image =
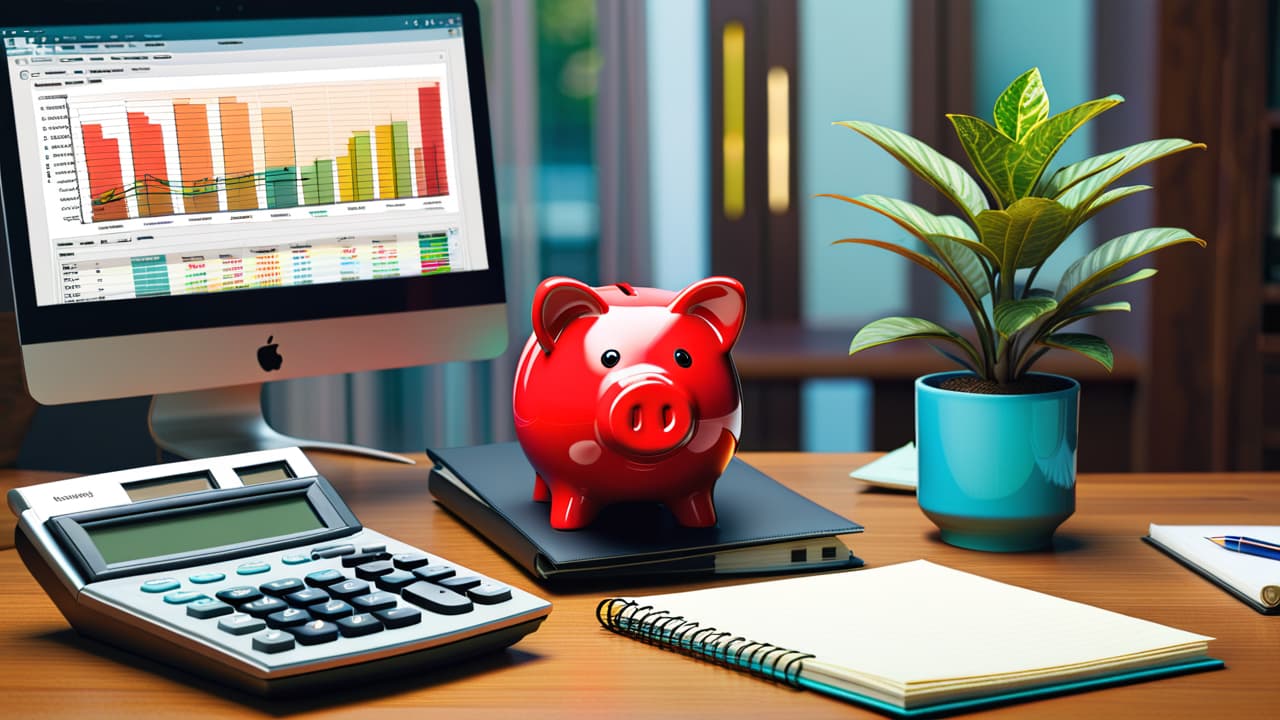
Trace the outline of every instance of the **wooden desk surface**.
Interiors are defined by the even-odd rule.
[[[216,686],[75,634],[28,574],[13,549],[0,550],[0,711],[5,717],[230,717],[314,714],[372,717],[770,717],[879,716],[821,695],[790,689],[611,634],[597,627],[592,611],[600,598],[619,593],[641,594],[697,587],[693,582],[658,587],[616,586],[554,590],[544,589],[433,503],[426,487],[426,469],[314,454],[313,459],[366,525],[553,600],[554,611],[540,629],[507,651],[415,678],[286,701],[266,701]],[[875,490],[847,477],[847,471],[871,459],[872,455],[743,454],[744,459],[819,502],[866,525],[866,533],[846,539],[870,567],[921,558],[1056,595],[1213,636],[1211,654],[1226,661],[1227,669],[1019,704],[987,712],[996,717],[1258,718],[1272,716],[1280,705],[1280,617],[1262,616],[1139,540],[1150,522],[1273,524],[1280,518],[1280,474],[1184,475],[1083,475],[1078,484],[1078,510],[1059,532],[1052,552],[1004,555],[965,551],[942,544],[910,495]],[[832,625],[858,626],[875,618],[837,617]],[[33,483],[51,477],[33,474]]]

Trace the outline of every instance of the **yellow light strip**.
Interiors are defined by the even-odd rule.
[[[789,73],[785,68],[776,66],[767,71],[767,129],[768,199],[770,210],[775,214],[783,214],[788,211],[790,202],[789,183],[789,166],[790,158],[789,135]]]
[[[724,216],[730,220],[736,220],[742,217],[745,207],[745,31],[741,22],[731,21],[724,26],[722,37],[723,65],[723,156]]]

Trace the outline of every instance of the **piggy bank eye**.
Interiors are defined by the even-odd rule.
[[[611,368],[617,365],[620,361],[621,357],[619,352],[614,349],[609,349],[604,352],[601,357],[601,362],[604,367]]]
[[[680,367],[687,368],[691,366],[693,361],[691,355],[685,350],[682,348],[676,350],[674,354],[675,361]]]

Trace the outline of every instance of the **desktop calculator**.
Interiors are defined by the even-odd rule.
[[[286,448],[168,464],[76,478],[11,490],[8,501],[19,521],[15,541],[24,562],[73,627],[84,634],[263,695],[283,695],[340,681],[402,673],[508,646],[536,629],[552,609],[547,601],[363,526],[329,483],[317,473],[300,449]]]

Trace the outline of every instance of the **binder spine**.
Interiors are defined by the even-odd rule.
[[[619,598],[610,598],[599,602],[596,611],[597,621],[608,630],[649,644],[707,660],[732,668],[745,670],[760,677],[798,687],[804,661],[813,655],[749,639],[697,623],[650,606]]]

